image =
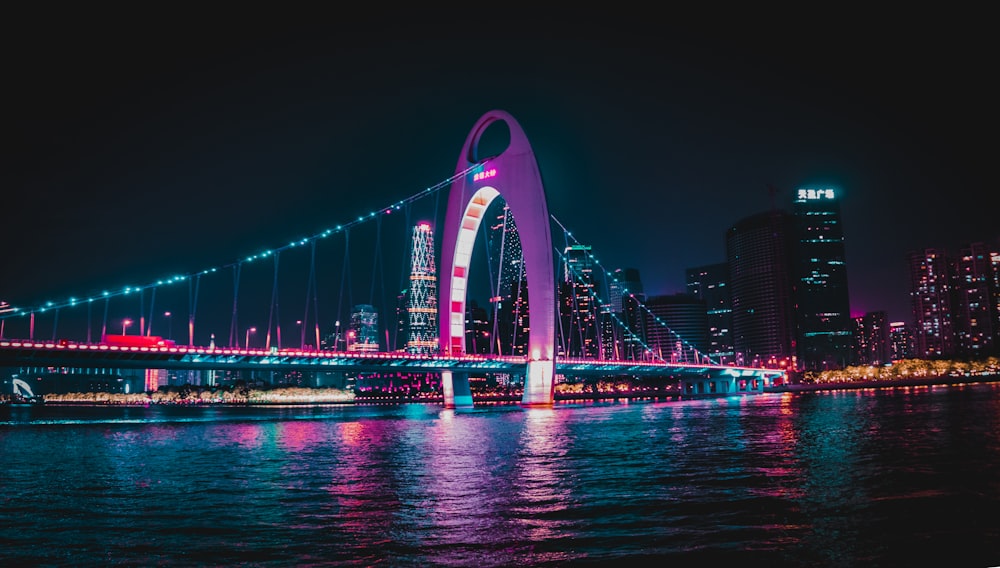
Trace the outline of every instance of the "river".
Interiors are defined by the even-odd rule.
[[[657,564],[665,566],[753,565],[782,566],[1000,566],[1000,382],[978,384],[755,395],[704,399],[557,403],[553,409],[524,409],[516,404],[486,405],[463,411],[444,410],[437,404],[277,406],[0,406],[0,566],[577,566]]]

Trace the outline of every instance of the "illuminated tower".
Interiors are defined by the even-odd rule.
[[[800,368],[816,371],[843,368],[851,363],[853,340],[854,322],[850,315],[844,235],[841,219],[839,197],[833,189],[799,189],[793,202],[796,248],[794,252],[793,272],[796,308],[796,342]]]
[[[432,228],[426,223],[420,223],[413,228],[411,255],[410,285],[407,295],[407,338],[406,351],[412,353],[431,353],[437,351],[439,338],[437,298],[437,280],[434,256],[434,244]]]

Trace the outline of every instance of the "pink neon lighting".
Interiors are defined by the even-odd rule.
[[[482,171],[483,172],[478,172],[473,175],[473,181],[478,181],[494,177],[497,175],[497,170],[494,168],[491,169]]]

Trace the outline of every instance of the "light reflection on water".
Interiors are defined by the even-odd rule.
[[[767,395],[679,401],[561,404],[550,410],[496,405],[461,412],[420,404],[379,407],[37,407],[0,409],[0,563],[7,565],[189,565],[526,566],[665,561],[682,564],[753,562],[798,566],[1000,564],[1000,382],[973,386]]]

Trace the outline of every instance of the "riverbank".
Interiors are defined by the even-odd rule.
[[[847,390],[931,386],[944,386],[981,383],[1000,382],[1000,375],[983,375],[981,376],[964,376],[960,377],[946,376],[901,378],[876,380],[836,381],[817,383],[805,383],[778,385],[763,388],[765,393],[806,392],[811,392],[831,390]]]
[[[351,405],[391,405],[413,403],[444,404],[443,396],[424,393],[416,396],[388,393],[359,395],[333,389],[308,389],[298,388],[291,392],[286,389],[271,391],[256,391],[239,396],[176,397],[142,394],[118,395],[111,393],[75,393],[37,397],[33,401],[0,399],[0,405],[111,405],[115,406],[178,405],[260,406],[336,404]],[[790,393],[931,386],[940,386],[1000,382],[1000,375],[983,375],[979,376],[945,376],[787,384],[765,387],[762,393]],[[663,388],[659,389],[641,389],[595,392],[555,392],[554,399],[557,403],[629,400],[668,400],[685,398],[678,389]],[[479,405],[519,403],[523,395],[517,391],[505,393],[473,393],[474,402]],[[756,393],[743,393],[738,396],[751,396]]]

